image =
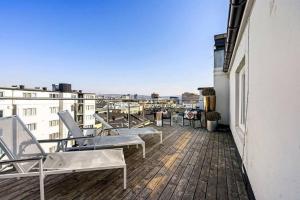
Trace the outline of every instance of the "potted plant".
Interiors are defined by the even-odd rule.
[[[206,113],[207,126],[207,130],[211,132],[215,131],[217,127],[218,123],[218,120],[222,119],[221,118],[220,113],[213,111],[214,112],[210,112]]]
[[[202,94],[204,97],[204,109],[206,112],[211,111],[215,111],[216,105],[216,99],[215,92],[214,88],[205,88],[202,90]]]

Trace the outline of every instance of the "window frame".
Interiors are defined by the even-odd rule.
[[[244,65],[243,68],[239,71],[238,76],[239,81],[238,84],[239,93],[238,102],[238,123],[237,123],[240,129],[244,132],[245,132],[246,114],[246,89],[246,69]]]
[[[26,124],[27,129],[30,131],[35,131],[37,128],[37,123],[28,123],[30,124]]]
[[[37,108],[23,108],[23,116],[25,117],[32,116],[36,116],[37,114]]]

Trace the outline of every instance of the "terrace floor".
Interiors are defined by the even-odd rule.
[[[163,131],[164,139],[163,145],[158,144],[160,137],[144,137],[146,144],[146,159],[142,159],[141,149],[137,150],[135,147],[125,148],[124,147],[128,173],[128,189],[123,191],[123,185],[122,170],[110,170],[61,175],[52,175],[45,178],[45,189],[46,199],[164,199],[248,199],[244,184],[235,146],[231,134],[228,132],[208,133],[205,129],[195,129],[188,127],[183,127],[177,126],[171,127],[166,125],[165,127],[159,128]],[[37,177],[29,177],[18,180],[12,179],[0,180],[0,199],[39,199],[39,182]]]

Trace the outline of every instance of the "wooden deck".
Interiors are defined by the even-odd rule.
[[[189,127],[173,127],[168,126],[161,128],[164,135],[164,145],[158,144],[159,137],[144,137],[146,144],[146,159],[142,159],[141,149],[138,150],[134,147],[124,149],[128,172],[128,190],[123,190],[122,170],[110,170],[62,175],[56,175],[48,176],[45,180],[45,186],[46,199],[154,199],[248,199],[239,165],[235,147],[232,137],[229,133],[209,133],[202,129],[193,129]],[[0,180],[0,199],[39,199],[39,186],[38,178],[30,178]]]

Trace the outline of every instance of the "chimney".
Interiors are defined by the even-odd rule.
[[[21,89],[25,89],[25,85],[19,85],[20,90]]]
[[[47,91],[47,87],[42,87],[43,92],[44,91]]]

